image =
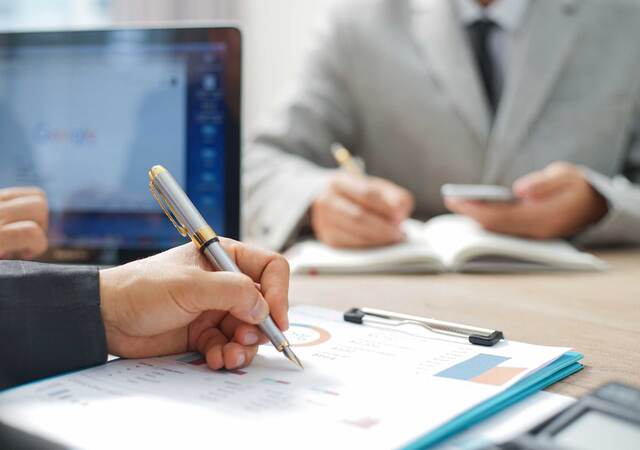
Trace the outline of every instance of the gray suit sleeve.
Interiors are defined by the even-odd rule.
[[[16,261],[0,261],[0,388],[23,383],[105,362],[107,357],[106,338],[100,310],[98,269],[94,267],[62,266]]]
[[[587,229],[576,237],[576,242],[581,245],[630,244],[640,244],[640,104],[633,123],[633,128],[630,139],[628,157],[622,175],[609,177],[589,169],[584,169],[584,173],[591,184],[608,202],[609,212],[601,221]]]
[[[349,41],[344,32],[349,28],[341,25],[339,16],[334,15],[327,26],[320,32],[314,49],[307,56],[302,74],[286,99],[262,125],[249,146],[244,158],[244,219],[246,236],[272,249],[280,249],[298,233],[311,202],[326,185],[335,165],[329,150],[331,143],[338,141],[350,146],[357,127],[346,75],[349,70]]]

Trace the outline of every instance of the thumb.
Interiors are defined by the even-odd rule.
[[[540,171],[530,173],[515,181],[513,188],[516,195],[521,198],[540,198],[548,196],[563,188],[568,181],[568,172],[565,168],[565,164],[553,164]]]
[[[406,219],[411,214],[415,204],[412,194],[407,190],[399,186],[389,183],[388,188],[384,190],[382,194],[388,205],[390,205],[394,220],[400,222]]]
[[[200,271],[199,279],[193,284],[192,306],[199,312],[211,310],[220,310],[227,311],[237,318],[248,323],[257,324],[263,321],[269,313],[269,306],[251,278],[241,273]]]

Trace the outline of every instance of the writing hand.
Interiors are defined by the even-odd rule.
[[[213,369],[242,367],[250,363],[257,352],[257,345],[267,341],[256,325],[270,313],[281,330],[287,330],[289,266],[282,256],[226,239],[221,239],[222,245],[239,267],[247,275],[228,272],[214,272],[207,261],[191,243],[148,258],[100,272],[101,310],[106,332],[108,350],[112,354],[123,357],[136,358],[173,354],[188,351],[199,351],[206,359],[208,366]]]
[[[314,233],[319,240],[334,247],[361,248],[387,245],[401,242],[405,237],[399,225],[411,214],[414,207],[414,198],[409,191],[389,181],[374,177],[357,178],[343,173],[337,173],[323,192],[316,198],[311,207],[311,222]]]

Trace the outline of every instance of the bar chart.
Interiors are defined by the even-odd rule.
[[[478,354],[464,361],[435,374],[435,376],[440,377],[468,381],[484,384],[497,386],[501,386],[507,383],[527,369],[518,367],[500,366],[500,365],[512,358],[507,357],[487,354]]]

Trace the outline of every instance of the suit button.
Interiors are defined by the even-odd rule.
[[[263,235],[267,235],[270,234],[270,227],[268,226],[262,226],[261,231]]]

